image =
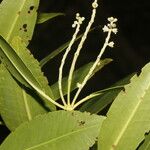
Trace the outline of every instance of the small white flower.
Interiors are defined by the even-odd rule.
[[[116,24],[115,23],[111,23],[111,28],[116,28]]]
[[[107,19],[109,22],[113,22],[114,20],[114,18],[112,17],[110,17]]]
[[[110,31],[114,33],[115,35],[118,31],[118,29],[116,27],[116,23],[113,23],[117,21],[117,19],[112,17],[109,17],[108,20],[110,23],[109,23],[103,27],[103,32],[109,32]]]
[[[85,19],[85,17],[82,17],[81,20],[84,21]]]
[[[98,6],[98,3],[97,2],[93,2],[92,5],[92,6],[95,10]]]
[[[109,29],[111,29],[116,28],[116,24],[112,22],[108,24],[107,25]]]
[[[108,46],[112,48],[114,47],[114,42],[112,41],[108,43]]]
[[[111,17],[109,17],[108,20],[110,22],[117,22],[117,18]]]
[[[117,28],[113,28],[112,31],[115,35],[118,31],[118,29]]]
[[[74,21],[73,25],[72,23],[72,28],[75,28],[78,23],[78,21]]]
[[[117,22],[119,20],[116,18],[114,18],[114,22]]]
[[[108,32],[110,29],[109,30],[108,26],[105,25],[102,30],[104,31],[102,32]]]
[[[75,28],[76,26],[76,24],[72,24],[72,28]]]
[[[76,13],[76,17],[79,17],[81,15],[78,13]]]
[[[85,18],[83,17],[79,17],[78,19],[78,23],[81,24],[83,23],[81,22],[83,22]]]

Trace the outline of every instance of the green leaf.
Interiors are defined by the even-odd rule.
[[[140,150],[150,150],[150,134],[149,134],[145,136],[145,138],[144,143],[137,149]]]
[[[40,116],[29,122],[23,124],[14,131],[16,132],[11,133],[6,139],[0,147],[0,150],[54,150],[87,150],[95,143],[96,137],[97,137],[102,123],[105,118],[105,117],[95,115],[91,115],[88,113],[83,113],[76,111],[69,112],[65,111],[55,111],[57,112],[52,112],[45,115]]]
[[[131,78],[133,75],[134,74],[130,75],[114,84],[113,86],[107,89],[101,90],[100,93],[101,93],[100,95],[95,97],[88,101],[84,104],[81,106],[80,111],[86,111],[92,113],[98,113],[108,106],[108,105],[112,103],[122,89],[123,89],[124,85],[129,83]]]
[[[0,35],[1,35],[10,43],[15,36],[20,36],[27,46],[32,37],[34,28],[36,23],[37,15],[37,11],[39,4],[39,0],[3,0],[0,5]]]
[[[32,120],[34,117],[40,114],[41,114],[48,112],[44,108],[36,96],[36,101],[34,97],[33,97],[17,84],[17,83],[10,74],[5,67],[1,64],[0,67],[0,109],[0,113],[7,127],[12,131],[16,129],[20,124],[26,121]]]
[[[110,108],[109,112],[108,110],[107,118],[104,122],[102,126],[99,138],[99,150],[113,150],[111,149],[120,150],[132,150],[136,149],[136,148],[144,138],[145,133],[149,131],[150,129],[150,114],[149,116],[150,110],[150,64],[149,62],[142,70],[140,75],[139,76],[135,75],[131,80],[131,83],[125,86],[125,90],[121,91],[119,95],[118,95]]]
[[[52,59],[65,50],[68,46],[70,42],[69,40],[68,42],[67,42],[55,50],[44,58],[40,61],[40,66],[42,67]],[[80,34],[76,39],[77,42],[83,35],[84,34]],[[90,31],[90,32],[94,30],[96,28],[92,28]]]
[[[93,62],[92,62],[88,64],[87,64],[75,71],[74,75],[73,76],[71,90],[72,91],[77,88],[77,83],[81,83],[89,71],[91,67],[93,64]],[[92,76],[97,72],[102,69],[105,65],[109,64],[112,60],[113,59],[106,58],[108,59],[101,60],[101,62],[99,66],[97,66],[97,67],[92,75]],[[52,90],[54,95],[54,99],[56,100],[60,98],[59,90],[58,86],[58,82],[54,84],[51,87]],[[62,81],[62,85],[63,93],[65,96],[67,93],[67,86],[68,76],[66,77],[64,77]]]
[[[37,24],[41,24],[45,22],[58,16],[66,15],[63,13],[39,13],[37,20]]]
[[[31,88],[32,89],[33,89],[39,94],[42,96],[42,94],[48,94],[49,98],[53,96],[51,90],[48,85],[48,83],[46,79],[43,75],[41,71],[38,63],[29,52],[25,47],[24,43],[21,42],[20,38],[16,37],[13,41],[12,45],[15,47],[16,53],[12,48],[0,35],[0,58],[3,63],[12,75],[19,81],[26,86]],[[55,106],[50,103],[50,106],[51,110],[55,110]]]

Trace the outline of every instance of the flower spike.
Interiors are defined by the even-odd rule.
[[[93,9],[92,12],[91,18],[82,37],[80,42],[74,55],[74,56],[71,66],[68,79],[68,91],[67,98],[69,102],[70,100],[70,95],[71,89],[72,79],[75,68],[76,63],[81,50],[86,39],[92,25],[95,19],[96,13],[96,9],[98,6],[97,0],[94,0],[94,2],[92,4]],[[77,17],[79,17],[78,15]]]
[[[81,84],[77,91],[75,95],[72,103],[72,107],[74,106],[77,99],[81,91],[86,84],[90,77],[93,73],[95,69],[98,66],[96,65],[101,65],[99,64],[101,59],[101,58],[107,47],[108,46],[112,48],[113,46],[114,48],[114,43],[113,41],[109,42],[112,31],[115,35],[117,32],[117,30],[115,22],[117,21],[117,19],[112,17],[111,17],[109,18],[108,19],[108,20],[110,23],[104,26],[103,30],[104,32],[108,32],[107,36],[105,40],[105,42],[101,50],[100,51],[99,55],[98,55],[96,60],[93,65],[90,69],[88,73]],[[81,101],[77,102],[80,103],[80,102]],[[84,100],[83,101],[84,103]]]
[[[109,17],[107,20],[111,23],[109,23],[103,27],[103,32],[109,32],[111,30],[115,35],[118,31],[118,29],[116,27],[117,18]]]
[[[65,62],[66,59],[69,52],[70,52],[71,48],[75,41],[78,34],[80,30],[80,26],[84,20],[84,17],[80,17],[80,15],[78,12],[76,15],[76,19],[78,20],[74,21],[74,22],[72,26],[74,28],[76,27],[75,33],[73,35],[70,43],[69,44],[68,48],[66,50],[65,54],[63,56],[59,70],[59,77],[58,79],[59,91],[61,99],[65,107],[67,104],[65,100],[63,95],[62,84],[62,77],[63,69]]]
[[[95,61],[87,74],[81,83],[77,83],[77,91],[71,103],[70,102],[70,97],[72,80],[75,67],[78,57],[85,41],[92,25],[95,19],[96,13],[96,9],[98,6],[97,0],[94,0],[93,4],[92,2],[92,9],[93,7],[91,18],[87,26],[79,44],[75,53],[72,61],[71,66],[69,73],[68,81],[67,98],[67,103],[65,100],[62,88],[62,84],[63,68],[65,64],[65,62],[69,52],[71,51],[72,46],[74,43],[80,30],[80,27],[81,25],[85,19],[83,16],[82,18],[78,12],[76,15],[76,19],[72,25],[72,28],[75,28],[75,32],[73,35],[68,47],[65,52],[62,59],[59,70],[59,73],[58,84],[60,96],[63,103],[63,105],[61,105],[56,102],[51,101],[57,106],[65,110],[70,111],[74,110],[77,107],[81,104],[93,97],[97,96],[97,94],[92,94],[80,100],[76,103],[76,101],[80,93],[95,70],[97,66],[101,64],[101,58],[107,47],[109,47],[113,48],[114,46],[114,42],[109,40],[111,39],[110,38],[112,33],[116,34],[118,31],[117,27],[116,26],[117,19],[113,17],[110,17],[107,19],[109,23],[102,28],[103,32],[107,33],[107,36],[103,45]]]

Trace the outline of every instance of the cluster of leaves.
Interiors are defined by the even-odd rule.
[[[49,101],[49,99],[56,101],[60,98],[58,84],[48,85],[48,81],[41,71],[41,67],[60,53],[68,46],[69,42],[68,42],[61,46],[45,58],[39,63],[30,53],[27,47],[32,37],[35,25],[43,23],[48,20],[59,15],[65,15],[61,13],[36,13],[39,5],[39,0],[34,0],[30,1],[26,0],[3,0],[0,6],[0,58],[1,62],[0,67],[0,115],[2,119],[0,123],[0,126],[7,126],[11,132],[9,136],[4,140],[0,147],[0,150],[49,150],[87,150],[98,140],[98,150],[132,150],[137,149],[142,150],[146,150],[150,149],[150,136],[148,133],[150,129],[150,119],[149,115],[150,111],[150,64],[147,64],[142,70],[139,76],[135,75],[132,75],[118,82],[110,88],[96,92],[97,96],[81,106],[78,111],[71,111],[57,110],[56,106]],[[73,77],[72,91],[77,88],[76,83],[84,81],[83,80],[93,63],[93,61],[76,70]],[[94,73],[98,71],[111,61],[111,59],[104,59]],[[63,77],[63,90],[64,96],[67,92],[67,77]],[[109,104],[112,104],[106,116],[102,116],[101,113]],[[95,146],[93,149],[97,149]]]

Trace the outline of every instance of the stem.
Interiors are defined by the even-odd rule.
[[[100,60],[103,54],[104,53],[109,41],[111,34],[112,31],[110,29],[106,38],[105,41],[105,42],[98,56],[97,57],[96,61],[95,62],[91,68],[90,69],[88,73],[81,84],[81,85],[78,89],[74,97],[73,101],[71,105],[74,106],[75,103],[81,91],[86,84],[92,74],[96,67],[100,62]]]
[[[73,110],[74,109],[77,107],[81,104],[87,101],[92,98],[93,98],[102,94],[103,93],[98,93],[100,94],[91,94],[82,99],[73,106]]]
[[[64,109],[66,108],[62,105],[61,105],[53,100],[53,99],[46,94],[45,93],[45,92],[40,89],[40,88],[35,85],[29,80],[28,79],[22,72],[18,70],[18,71],[25,80],[26,81],[27,81],[30,86],[40,95],[47,100],[57,106],[63,109]]]
[[[90,99],[100,95],[107,91],[116,89],[120,89],[124,87],[126,85],[122,85],[118,86],[112,87],[105,89],[104,89],[89,95],[82,99],[73,106],[73,110],[74,109],[83,103],[89,100]]]
[[[62,105],[56,102],[47,95],[42,91],[38,91],[39,94],[52,103],[57,106],[65,110],[65,107]]]
[[[90,21],[89,20],[88,26],[87,26],[82,38],[81,39],[81,40],[75,53],[74,56],[71,66],[68,79],[68,100],[70,100],[70,94],[72,81],[74,69],[75,69],[76,62],[77,60],[81,50],[86,39],[89,31],[94,21],[96,13],[96,9],[93,9],[93,10]]]
[[[80,25],[78,24],[74,34],[71,41],[70,42],[70,43],[67,49],[66,50],[65,54],[63,56],[59,70],[59,77],[58,81],[59,87],[59,91],[61,99],[65,107],[67,105],[64,98],[63,94],[62,85],[62,77],[63,69],[65,62],[66,59],[68,54],[70,51],[72,46],[76,39],[78,33],[80,29]],[[70,99],[68,99],[68,104],[70,104]]]

